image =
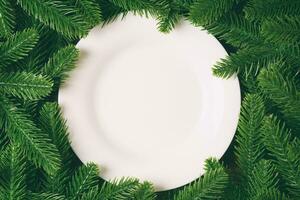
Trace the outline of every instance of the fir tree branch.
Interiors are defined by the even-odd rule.
[[[0,114],[0,151],[6,148],[6,147],[9,143],[9,140],[6,133],[5,134],[4,125],[4,121],[3,116],[2,118]],[[1,165],[1,157],[0,159],[0,167]]]
[[[75,8],[79,10],[78,11],[83,17],[86,22],[88,22],[88,23],[90,27],[91,28],[100,23],[101,19],[101,12],[98,2],[97,4],[95,0],[72,0],[75,5]]]
[[[254,197],[250,198],[250,200],[293,200],[289,198],[285,195],[285,194],[281,192],[277,189],[269,189],[265,190],[261,192]]]
[[[188,200],[209,199],[213,200],[221,198],[224,192],[226,186],[228,182],[228,176],[222,166],[218,166],[215,164],[209,164],[211,165],[207,165],[207,170],[203,177],[202,177],[197,181],[188,186],[187,186],[176,195],[174,199],[177,200]]]
[[[239,48],[249,48],[257,46],[260,46],[265,43],[264,39],[260,33],[260,26],[257,22],[249,21],[242,16],[234,14],[227,14],[215,22],[205,26],[205,29],[218,38],[225,41],[229,44]]]
[[[273,100],[280,109],[286,121],[288,126],[294,129],[296,134],[300,129],[299,125],[300,123],[300,93],[297,88],[297,78],[290,69],[284,62],[274,62],[269,64],[269,66],[261,71],[258,77],[259,84],[266,96]]]
[[[81,200],[90,200],[101,199],[100,196],[100,190],[98,186],[97,186],[90,188],[87,192],[83,193],[83,194],[81,198]]]
[[[77,37],[81,37],[86,35],[88,30],[87,24],[73,7],[67,5],[66,1],[56,0],[55,1],[49,0],[17,0],[18,4],[30,15],[34,17],[38,20],[47,25],[58,32],[68,37],[72,38]]]
[[[131,1],[125,0],[111,0],[115,5],[122,8],[127,11],[131,11],[138,14],[148,16],[149,14],[157,18],[158,22],[158,29],[162,32],[168,33],[169,32],[174,28],[180,17],[178,13],[174,8],[173,10],[174,4],[173,5],[171,0],[129,0]]]
[[[40,199],[45,200],[66,200],[68,199],[64,196],[60,194],[51,193],[47,192],[43,192],[45,193],[31,193],[30,195],[30,199],[33,200],[42,200]]]
[[[121,7],[117,6],[109,1],[105,0],[98,0],[98,2],[100,6],[102,16],[103,24],[104,25],[105,25],[114,21],[118,18],[119,15],[121,15],[125,16],[128,12],[128,11]]]
[[[203,0],[197,0],[195,1],[194,1],[190,8],[189,18],[192,23],[197,26],[204,26],[210,24],[214,22],[220,18],[230,10],[231,10],[237,1],[238,0],[209,0],[211,1]]]
[[[268,190],[277,190],[278,180],[278,174],[274,166],[271,162],[272,161],[264,160],[260,160],[255,166],[253,169],[252,173],[249,177],[249,182],[250,188],[249,194],[254,197]]]
[[[296,197],[300,198],[300,160],[299,153],[294,147],[291,143],[292,139],[290,130],[286,129],[285,124],[280,122],[275,116],[265,117],[264,124],[264,142],[267,148],[270,152],[270,155],[274,157],[274,161],[282,177],[284,177],[288,188],[288,191]]]
[[[100,191],[100,196],[102,200],[126,200],[132,197],[139,186],[139,184],[138,180],[130,178],[123,178],[119,180],[115,180],[111,183],[107,182],[106,181],[103,185]]]
[[[16,33],[12,36],[8,38],[8,40],[1,44],[0,45],[0,57],[1,61],[0,64],[0,68],[6,67],[8,65],[12,63],[16,62],[21,59],[28,55],[28,54],[34,47],[38,41],[39,37],[35,29],[26,29],[26,30],[19,32]]]
[[[67,77],[69,72],[75,67],[75,63],[76,63],[79,57],[79,51],[72,45],[71,45],[57,51],[48,61],[41,69],[41,73],[50,77],[55,81],[58,82],[64,82],[64,81]]]
[[[149,182],[145,182],[141,184],[140,183],[136,190],[133,198],[135,200],[155,200],[156,198],[154,186],[150,183]]]
[[[3,97],[0,97],[0,110],[2,114],[5,121],[5,127],[8,135],[11,140],[22,147],[22,150],[28,158],[34,162],[36,166],[41,167],[50,174],[54,174],[59,168],[61,162],[59,154],[57,149],[51,142],[51,141],[47,135],[41,132],[29,118],[29,116],[23,112],[20,108],[16,108],[9,100]]]
[[[295,16],[300,14],[300,2],[296,0],[262,0],[249,0],[249,1],[244,10],[246,17],[252,20],[273,19],[284,16]]]
[[[300,19],[299,15],[294,17],[284,17],[278,18],[271,20],[266,20],[263,22],[262,29],[262,33],[264,37],[271,41],[275,43],[282,43],[298,45],[300,41]],[[300,3],[299,6],[300,8]]]
[[[62,36],[53,30],[39,22],[34,22],[33,26],[34,28],[38,33],[40,37],[40,38],[34,49],[30,51],[28,56],[16,63],[13,67],[17,68],[18,69],[26,71],[35,72],[39,69],[48,61],[49,57],[53,55],[53,53],[57,51],[60,47],[65,45],[64,43],[63,36]]]
[[[266,47],[262,46],[264,47],[255,47],[247,49],[242,49],[233,54],[232,54],[224,59],[223,59],[214,66],[213,71],[214,75],[224,78],[228,78],[235,74],[235,73],[240,74],[246,77],[250,74],[252,74],[257,75],[260,70],[267,63],[271,61],[269,60],[280,60],[281,56],[275,54],[275,52],[272,52],[270,47]]]
[[[124,8],[126,10],[131,11],[135,11],[147,9],[152,8],[153,5],[151,3],[153,2],[146,0],[110,0],[111,2],[117,6]]]
[[[27,100],[34,100],[39,99],[48,95],[52,90],[52,82],[47,78],[40,75],[36,75],[31,73],[23,72],[18,72],[14,73],[1,73],[0,76],[0,92],[20,98]]]
[[[69,181],[68,187],[66,193],[69,198],[67,199],[72,200],[80,199],[81,197],[88,189],[97,185],[99,173],[99,170],[97,166],[93,164],[87,164],[86,166],[82,165],[72,177],[70,183]]]
[[[47,182],[49,175],[41,168],[37,168],[32,162],[28,162],[28,164],[26,174],[27,179],[26,182],[28,191],[31,191],[28,193],[29,197],[28,197],[30,200],[30,195],[33,193],[38,193],[42,191],[46,191],[46,186],[48,182]]]
[[[63,119],[61,111],[57,103],[47,103],[43,105],[43,106],[40,112],[40,116],[38,117],[41,130],[49,135],[52,141],[56,146],[61,156],[62,162],[61,168],[57,172],[56,174],[48,179],[47,187],[52,191],[60,193],[64,191],[65,187],[70,180],[70,176],[74,173],[76,164],[75,165],[76,156],[72,150],[69,142],[66,121]]]
[[[248,94],[244,99],[242,106],[241,111],[236,139],[237,144],[235,147],[235,152],[237,159],[237,164],[239,168],[243,182],[244,186],[248,187],[248,182],[251,177],[252,172],[256,163],[262,158],[264,150],[262,142],[261,128],[263,119],[265,114],[265,109],[263,99],[259,95],[253,94]]]
[[[26,192],[25,177],[26,163],[25,159],[22,154],[21,149],[21,147],[16,145],[9,145],[8,147],[6,160],[8,161],[8,177],[7,181],[4,185],[1,196],[6,200],[21,200],[25,199],[27,191]]]
[[[11,0],[2,0],[4,1],[0,1],[0,37],[4,37],[5,38],[10,37],[13,33],[15,29],[16,23],[15,10],[12,4]]]
[[[158,27],[159,31],[163,32],[164,33],[168,33],[173,29],[174,29],[176,24],[178,23],[180,19],[180,15],[176,12],[174,10],[170,9],[166,14],[161,14],[157,17],[158,21]]]
[[[69,159],[70,155],[72,151],[68,137],[68,133],[67,128],[66,121],[63,119],[61,111],[57,103],[45,103],[40,111],[39,122],[42,131],[48,134],[52,141],[56,146],[60,153],[64,162]]]

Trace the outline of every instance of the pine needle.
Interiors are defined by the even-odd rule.
[[[5,94],[10,95],[27,100],[36,100],[46,96],[52,91],[52,87],[53,85],[51,81],[47,78],[43,76],[25,72],[17,72],[15,73],[1,73],[0,76],[0,92],[4,93]]]
[[[72,6],[69,6],[65,1],[59,0],[17,0],[18,4],[30,15],[41,22],[62,34],[70,38],[73,38],[85,36],[87,34],[88,28],[87,24]]]
[[[274,157],[274,161],[282,177],[284,177],[288,187],[288,191],[296,197],[300,198],[300,160],[299,153],[292,144],[292,140],[291,131],[285,127],[285,123],[280,122],[275,116],[265,117],[264,124],[264,142],[267,148],[270,152],[270,155]]]
[[[33,29],[27,29],[25,30],[20,32],[16,32],[15,34],[8,38],[8,40],[1,44],[0,45],[0,56],[1,60],[0,64],[0,68],[8,67],[9,64],[16,62],[28,55],[28,54],[34,47],[38,41],[39,37],[37,32]]]
[[[249,94],[244,98],[241,111],[238,128],[238,132],[236,136],[236,140],[237,144],[235,148],[235,152],[237,159],[237,164],[241,173],[242,178],[244,186],[248,186],[248,180],[251,176],[253,170],[256,163],[262,158],[264,150],[262,140],[262,131],[261,129],[263,120],[265,113],[265,109],[263,99],[259,95],[253,94]]]
[[[203,177],[202,177],[197,181],[188,186],[187,186],[177,194],[174,198],[174,200],[194,200],[205,199],[209,200],[209,199],[213,200],[221,198],[224,192],[226,186],[228,182],[228,176],[223,167],[223,166],[215,164],[211,165],[210,163],[206,172]],[[211,169],[210,166],[214,166]]]
[[[50,174],[54,174],[59,168],[61,162],[59,154],[57,149],[51,142],[48,136],[40,131],[30,119],[30,117],[21,109],[16,107],[6,98],[0,96],[0,110],[2,114],[5,121],[5,126],[8,135],[10,139],[20,146],[22,146],[22,150],[25,154],[29,160],[33,161],[37,167],[41,167]]]
[[[16,23],[16,21],[15,10],[11,1],[12,0],[3,0],[1,1],[0,2],[0,37],[8,38],[9,37],[12,35],[13,35],[15,29]]]

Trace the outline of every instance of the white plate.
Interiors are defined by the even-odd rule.
[[[179,187],[192,181],[203,174],[204,161],[210,157],[220,158],[228,147],[234,135],[237,125],[240,107],[240,91],[238,79],[234,78],[223,80],[212,75],[212,65],[227,55],[221,44],[211,35],[185,22],[169,34],[163,34],[157,31],[155,19],[129,15],[123,20],[119,20],[104,27],[95,27],[85,39],[80,40],[77,46],[80,50],[81,56],[78,66],[72,73],[65,86],[60,89],[59,96],[59,102],[63,108],[63,112],[70,130],[70,137],[74,151],[83,162],[95,162],[102,168],[101,177],[108,180],[125,176],[135,177],[153,182],[157,190],[165,190]]]

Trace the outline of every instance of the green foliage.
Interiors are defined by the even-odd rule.
[[[22,154],[21,149],[20,151],[20,146],[14,145],[10,145],[8,146],[4,156],[6,156],[7,165],[7,169],[8,171],[6,175],[7,176],[7,180],[3,183],[0,185],[4,188],[0,189],[0,199],[11,200],[22,200],[25,198],[26,194],[25,175],[26,165],[26,161]]]
[[[267,148],[270,152],[270,155],[273,156],[273,159],[276,164],[277,168],[281,174],[281,176],[285,178],[288,189],[289,192],[299,198],[300,196],[300,160],[299,153],[293,145],[292,140],[291,131],[285,127],[285,123],[280,122],[275,116],[265,117],[264,124],[264,141]]]
[[[84,192],[85,192],[90,188],[96,185],[97,185],[98,180],[99,170],[97,166],[93,164],[88,164],[85,166],[81,166],[72,177],[68,186],[66,193],[70,200],[80,199],[80,198]]]
[[[270,20],[265,20],[262,26],[262,32],[265,38],[276,43],[280,43],[295,44],[295,45],[300,43],[300,14],[299,16],[287,17],[287,16]]]
[[[195,1],[191,6],[189,15],[189,19],[190,19],[192,23],[198,26],[202,26],[210,24],[214,22],[220,18],[232,9],[235,4],[237,0],[209,0],[211,1],[203,0],[195,0]]]
[[[261,36],[260,31],[260,26],[257,22],[253,22],[248,20],[243,17],[236,14],[227,14],[218,20],[218,21],[205,26],[206,29],[212,34],[218,37],[219,39],[224,40],[229,44],[239,48],[243,48],[245,47],[249,48],[254,47],[263,43],[264,43],[264,38]]]
[[[300,129],[299,125],[300,123],[300,93],[297,87],[299,80],[294,74],[290,67],[283,62],[277,62],[273,63],[270,63],[269,66],[261,71],[258,77],[259,85],[262,87],[265,94],[276,103],[286,120],[288,125],[296,130],[296,134]]]
[[[17,72],[15,73],[1,73],[0,76],[0,91],[4,94],[10,95],[27,100],[33,100],[41,98],[46,96],[51,92],[53,83],[47,78],[40,75],[36,75],[31,73],[23,72]]]
[[[34,162],[37,166],[41,167],[45,170],[50,174],[54,174],[58,169],[60,165],[60,157],[58,151],[56,147],[50,143],[49,137],[38,129],[28,115],[19,108],[12,104],[8,99],[4,97],[0,97],[0,109],[1,117],[4,121],[6,130],[8,135],[10,139],[20,146],[28,158]]]
[[[228,182],[228,176],[224,169],[222,165],[219,165],[215,163],[214,162],[218,162],[213,160],[213,164],[211,163],[207,163],[207,167],[205,175],[195,182],[188,186],[187,186],[176,195],[174,199],[177,200],[188,200],[209,199],[219,199],[221,198],[226,186]],[[211,161],[206,161],[209,162]]]
[[[15,29],[16,23],[16,21],[15,10],[11,1],[12,0],[2,0],[4,1],[0,1],[0,37],[2,37],[6,38],[12,35]]]
[[[167,33],[174,29],[176,24],[178,23],[180,19],[180,15],[177,13],[171,10],[169,10],[169,12],[165,14],[162,14],[157,17],[158,21],[158,29],[162,32]]]
[[[17,32],[6,40],[4,43],[0,44],[0,56],[1,60],[0,65],[0,69],[4,67],[8,67],[9,64],[16,62],[21,59],[28,55],[29,52],[33,49],[37,42],[39,38],[38,34],[37,34],[36,30],[32,29],[26,29],[26,30],[19,32]]]
[[[79,51],[72,45],[65,47],[57,51],[41,69],[41,73],[50,77],[54,80],[57,81],[62,82],[67,78],[68,72],[72,70],[74,68],[79,56]]]
[[[271,189],[275,190],[277,189],[278,179],[278,175],[274,166],[271,162],[271,161],[266,160],[262,160],[257,163],[253,169],[252,174],[248,177],[250,177],[249,184],[250,182],[250,195],[253,196],[259,195],[264,192]]]
[[[146,8],[152,7],[154,5],[150,4],[153,2],[146,0],[129,0],[131,1],[125,0],[110,0],[111,2],[117,6],[124,8],[126,10],[135,11],[142,10]]]
[[[44,104],[40,111],[39,122],[41,128],[44,132],[48,134],[52,141],[56,146],[59,151],[64,162],[66,162],[69,158],[72,151],[71,148],[70,143],[68,139],[68,134],[67,129],[66,122],[62,117],[61,111],[57,103],[47,103],[45,104]]]
[[[292,200],[289,198],[284,194],[279,191],[280,190],[274,189],[276,190],[272,189],[268,189],[268,190],[263,191],[255,196],[256,197],[254,197],[249,200]]]
[[[62,118],[60,109],[57,103],[46,103],[41,108],[38,122],[42,131],[48,134],[52,142],[56,147],[59,151],[62,162],[60,169],[53,176],[48,178],[47,182],[47,186],[51,191],[58,192],[62,193],[65,189],[66,186],[70,180],[70,175],[74,173],[75,169],[76,164],[75,166],[74,161],[75,156],[71,148],[70,143],[68,139],[68,134],[67,130],[66,121]]]
[[[116,20],[119,15],[123,15],[124,16],[129,12],[123,8],[116,5],[109,1],[105,0],[98,0],[98,2],[100,6],[102,17],[103,23],[104,25],[114,21],[115,20]]]
[[[228,78],[235,74],[236,73],[239,75],[243,75],[246,77],[250,74],[252,74],[257,75],[259,71],[265,63],[269,60],[275,59],[278,57],[273,54],[273,52],[270,52],[271,48],[267,47],[252,47],[254,48],[250,48],[242,49],[233,54],[232,54],[219,62],[215,64],[213,71],[214,75],[224,78]]]
[[[248,4],[244,10],[247,18],[248,18],[252,20],[271,19],[269,20],[276,19],[277,17],[288,16],[293,16],[300,15],[300,2],[297,0],[249,0]]]
[[[132,199],[137,200],[154,200],[156,197],[154,188],[152,184],[148,182],[143,182],[145,183],[140,184],[137,188],[134,194],[134,198]]]
[[[115,180],[111,183],[107,183],[109,182],[104,183],[100,191],[100,195],[101,199],[106,200],[126,200],[131,198],[139,186],[139,183],[137,179],[127,178],[123,178],[119,180]]]
[[[17,0],[18,3],[27,13],[51,28],[68,37],[81,37],[87,34],[88,29],[87,24],[82,18],[74,7],[70,6],[64,1],[58,0],[54,1],[50,0]]]
[[[33,200],[42,200],[40,199],[47,200],[67,200],[63,195],[52,193],[33,193],[30,195],[30,199]]]
[[[83,16],[84,20],[88,23],[91,28],[100,23],[101,19],[101,11],[96,1],[94,0],[71,0],[74,2],[75,6],[78,10],[81,15]]]
[[[253,170],[256,163],[262,158],[264,150],[263,148],[261,130],[262,123],[265,113],[264,103],[262,98],[258,95],[254,94],[248,94],[244,99],[242,106],[239,122],[238,128],[238,132],[236,138],[237,145],[236,146],[235,152],[237,159],[237,164],[241,173],[241,177],[247,186]]]
[[[173,1],[169,0],[157,0],[159,1],[151,0],[135,0],[131,1],[125,0],[111,0],[115,5],[119,7],[124,9],[126,11],[132,11],[141,15],[146,14],[144,15],[149,15],[149,14],[155,17],[158,21],[158,29],[162,32],[167,33],[171,31],[179,21],[180,17],[179,10],[181,9],[177,7]]]

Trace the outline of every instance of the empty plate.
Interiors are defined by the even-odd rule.
[[[70,75],[69,79],[59,92],[59,102],[63,109],[63,114],[67,120],[70,132],[70,138],[74,151],[83,162],[93,162],[99,165],[101,169],[100,176],[107,180],[124,177],[134,177],[152,182],[157,190],[165,190],[175,188],[191,182],[203,174],[204,161],[210,157],[220,158],[228,147],[234,135],[237,126],[240,107],[240,89],[237,77],[224,80],[213,76],[212,71],[213,64],[228,55],[218,40],[208,33],[185,22],[181,23],[175,30],[168,34],[160,33],[156,27],[156,21],[151,18],[129,15],[122,20],[120,19],[104,27],[99,26],[94,28],[86,38],[80,40],[77,46],[81,54],[77,67]]]

